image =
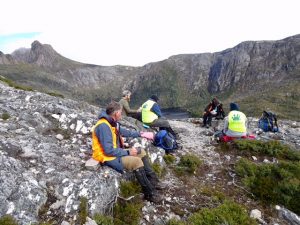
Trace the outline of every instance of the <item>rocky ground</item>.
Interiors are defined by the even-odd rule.
[[[118,199],[120,181],[125,177],[107,167],[94,166],[92,170],[84,166],[91,155],[91,127],[96,121],[99,108],[80,102],[59,98],[36,92],[30,92],[14,89],[0,83],[0,134],[0,216],[10,214],[22,224],[37,223],[51,219],[54,224],[73,224],[78,218],[78,209],[81,197],[87,197],[90,214],[97,212],[104,213],[110,213],[114,204]],[[160,204],[155,204],[145,201],[143,203],[141,224],[165,224],[170,218],[185,219],[192,213],[204,207],[213,207],[217,205],[211,193],[219,193],[247,207],[248,212],[254,209],[260,210],[262,214],[260,224],[289,224],[278,213],[273,206],[263,205],[258,201],[254,200],[249,192],[241,186],[233,171],[232,165],[241,157],[236,154],[218,151],[216,142],[212,138],[214,131],[222,128],[222,122],[213,121],[213,128],[201,128],[201,119],[171,120],[171,125],[178,134],[181,148],[174,154],[178,163],[182,155],[193,153],[204,162],[194,175],[178,177],[174,172],[175,164],[166,166],[166,171],[162,180],[168,184],[168,188],[162,192],[165,200]],[[256,133],[259,139],[276,139],[288,144],[299,150],[300,142],[300,123],[292,121],[279,121],[280,133],[261,133],[257,128],[257,119],[249,117],[250,131]],[[127,140],[132,144],[141,145],[146,148],[152,161],[164,166],[162,159],[164,151],[144,139]],[[142,129],[132,118],[126,118],[122,122],[124,126],[137,130]],[[267,159],[259,158],[262,162]]]
[[[257,209],[262,212],[262,216],[260,220],[260,224],[290,224],[289,222],[279,217],[277,212],[274,206],[263,205],[258,201],[254,200],[251,195],[239,182],[235,177],[233,166],[237,160],[241,158],[239,155],[217,151],[217,142],[213,139],[213,135],[216,130],[221,130],[223,126],[223,121],[214,121],[212,126],[208,129],[201,126],[201,119],[190,119],[186,120],[171,121],[171,125],[179,135],[179,141],[182,149],[178,150],[175,155],[178,161],[180,156],[191,153],[203,160],[203,164],[197,174],[192,176],[179,178],[175,175],[173,170],[169,168],[163,180],[169,184],[168,189],[164,192],[165,200],[162,205],[155,205],[148,202],[143,209],[144,219],[143,224],[165,224],[170,218],[181,219],[185,219],[193,212],[204,207],[215,207],[215,203],[211,195],[213,193],[222,193],[227,197],[247,207],[250,215],[251,210]],[[299,150],[300,144],[300,122],[281,121],[279,125],[281,129],[280,133],[265,133],[256,128],[258,119],[254,118],[249,118],[250,133],[256,134],[257,139],[275,139],[291,145]],[[261,158],[259,160],[268,162],[266,158]]]

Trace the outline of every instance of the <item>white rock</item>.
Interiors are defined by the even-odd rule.
[[[257,161],[257,157],[256,156],[252,156],[252,159],[255,161]]]
[[[87,169],[92,170],[97,170],[99,168],[100,164],[100,162],[92,158],[90,158],[90,159],[86,161],[85,166]]]
[[[251,209],[250,216],[250,217],[256,219],[260,220],[262,215],[260,210],[256,209],[252,210]]]
[[[60,134],[57,134],[56,137],[58,140],[63,140],[64,138],[64,136]]]

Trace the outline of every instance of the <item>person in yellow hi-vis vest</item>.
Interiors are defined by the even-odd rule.
[[[233,137],[238,137],[247,136],[247,118],[245,114],[239,110],[239,106],[235,103],[230,103],[230,111],[228,115],[225,119],[224,129],[223,132],[224,132],[226,136]]]
[[[122,117],[122,106],[116,102],[112,102],[107,106],[106,110],[100,113],[98,121],[92,130],[92,146],[93,152],[92,157],[103,164],[112,168],[121,173],[125,169],[129,171],[133,171],[143,191],[145,199],[155,203],[162,201],[162,196],[158,194],[156,190],[164,189],[165,185],[160,182],[156,174],[153,170],[148,160],[148,158],[144,149],[139,150],[134,147],[125,150],[122,137],[142,137],[153,140],[154,134],[151,132],[141,132],[133,131],[122,128],[118,122]]]
[[[162,129],[165,130],[166,130],[171,133],[174,137],[177,137],[178,136],[171,127],[167,119],[163,118],[162,119],[162,114],[159,106],[157,102],[158,102],[159,98],[155,95],[152,95],[142,106],[142,112],[141,110],[142,116],[142,122],[147,125],[151,127],[159,127],[161,131]]]

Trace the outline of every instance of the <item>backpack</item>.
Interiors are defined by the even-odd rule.
[[[277,132],[279,131],[277,123],[277,119],[276,114],[275,114],[271,112],[263,111],[262,117],[259,119],[258,123],[258,127],[262,129],[265,132],[271,131],[273,132]]]
[[[166,153],[170,153],[175,151],[174,150],[178,148],[178,145],[175,138],[172,134],[165,130],[161,130],[155,134],[154,140],[153,144],[158,147],[160,147],[166,150]]]

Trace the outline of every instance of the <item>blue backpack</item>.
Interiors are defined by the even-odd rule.
[[[165,130],[161,130],[155,135],[153,144],[158,147],[165,149],[167,154],[173,152],[174,152],[174,150],[178,148],[178,145],[174,136],[170,133]]]
[[[277,123],[277,119],[276,114],[275,114],[271,112],[263,111],[262,117],[259,119],[258,123],[258,127],[262,129],[265,132],[271,131],[272,132],[277,132],[279,131]]]

